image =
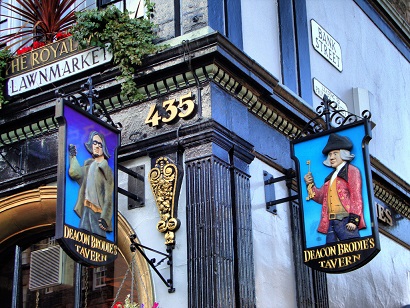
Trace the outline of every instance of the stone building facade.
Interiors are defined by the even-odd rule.
[[[404,162],[410,151],[408,137],[410,66],[410,43],[406,23],[400,23],[392,11],[397,2],[357,0],[255,1],[240,0],[166,1],[156,0],[152,19],[158,26],[158,44],[167,44],[167,49],[147,57],[135,73],[138,90],[145,97],[139,101],[132,101],[120,95],[119,70],[110,63],[94,67],[56,82],[14,95],[0,108],[0,224],[1,286],[0,293],[10,307],[110,307],[130,294],[137,303],[150,307],[156,301],[160,307],[403,307],[410,304],[410,202],[409,197],[410,167]],[[370,143],[370,162],[375,204],[379,226],[381,251],[369,264],[352,272],[336,275],[315,271],[303,264],[301,243],[302,225],[299,200],[277,204],[274,213],[267,205],[264,174],[287,179],[274,184],[275,201],[294,195],[299,191],[295,163],[291,158],[290,143],[317,114],[317,108],[323,100],[323,93],[353,114],[360,115],[363,110],[371,110],[374,126]],[[58,125],[55,116],[57,100],[85,92],[81,86],[90,78],[113,122],[121,124],[121,146],[118,150],[118,187],[139,196],[138,201],[123,193],[118,193],[118,246],[120,253],[114,265],[98,269],[72,264],[70,284],[35,290],[29,289],[30,254],[42,247],[53,246],[57,205]],[[157,231],[159,213],[149,180],[149,173],[164,156],[181,171],[176,215],[180,222],[172,249],[172,258],[164,259],[145,247],[147,258],[130,250],[130,234],[135,234],[138,243],[160,252],[166,252],[164,234]],[[313,23],[319,24],[342,49],[334,52],[343,66],[336,65],[315,48]],[[115,5],[124,7],[129,2],[113,1]],[[149,263],[154,257],[156,266],[154,270]],[[172,279],[172,288],[162,280]]]

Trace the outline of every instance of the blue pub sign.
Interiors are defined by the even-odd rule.
[[[332,129],[292,141],[291,146],[292,157],[295,162],[298,176],[299,194],[299,199],[301,203],[302,226],[303,258],[305,264],[313,269],[328,273],[341,273],[354,270],[368,263],[380,250],[377,222],[373,199],[373,192],[368,149],[368,143],[371,138],[370,131],[370,126],[367,120],[363,120],[350,125]]]
[[[117,129],[85,111],[81,108],[61,98],[56,107],[57,112],[56,116],[59,123],[59,150],[56,237],[67,254],[76,261],[87,266],[102,266],[113,262],[116,258],[118,253],[117,238],[117,149],[120,144],[120,134]]]

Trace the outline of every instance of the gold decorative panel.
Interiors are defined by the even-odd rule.
[[[177,166],[171,162],[169,158],[161,157],[156,160],[155,167],[150,170],[149,179],[156,203],[160,216],[160,220],[157,224],[157,230],[160,232],[165,234],[165,245],[173,245],[175,242],[175,233],[180,225],[180,221],[176,218],[174,213],[177,188],[178,172]]]

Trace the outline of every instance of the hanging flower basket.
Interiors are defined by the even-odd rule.
[[[124,303],[120,302],[116,302],[113,306],[113,308],[144,308],[144,306],[142,303],[139,307],[138,303],[132,302],[131,303],[130,294],[128,294],[126,298]],[[159,304],[156,302],[155,301],[152,307],[153,308],[159,308]]]

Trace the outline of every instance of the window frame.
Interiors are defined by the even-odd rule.
[[[93,290],[106,286],[107,267],[106,266],[103,266],[99,267],[93,268]]]

